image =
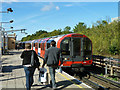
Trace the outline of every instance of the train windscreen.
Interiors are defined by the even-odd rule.
[[[83,44],[83,48],[84,56],[87,55],[92,55],[92,46],[91,42],[88,38],[84,38]]]
[[[68,39],[63,40],[61,45],[62,49],[62,55],[70,55],[70,38],[66,38]]]

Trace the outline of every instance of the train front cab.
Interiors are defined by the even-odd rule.
[[[90,66],[92,63],[92,44],[91,40],[84,35],[77,34],[76,36],[76,34],[74,35],[75,34],[71,35],[64,37],[65,38],[61,41],[60,45],[63,61],[63,67],[69,67],[76,68],[84,66]]]

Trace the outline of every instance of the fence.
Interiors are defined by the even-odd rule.
[[[109,57],[100,56],[96,55],[93,55],[93,65],[100,67],[103,69],[105,69],[105,73],[106,75],[109,74],[112,76],[116,76],[120,77],[120,59],[116,59]]]

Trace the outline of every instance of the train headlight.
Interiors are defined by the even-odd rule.
[[[64,58],[64,60],[70,60],[70,58]]]
[[[90,58],[86,57],[86,61],[87,60]]]
[[[67,60],[67,58],[64,59]]]

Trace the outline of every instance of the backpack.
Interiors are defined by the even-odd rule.
[[[37,61],[34,57],[34,52],[32,50],[31,59],[31,67],[36,67],[37,69],[40,65],[39,60],[37,63]]]

